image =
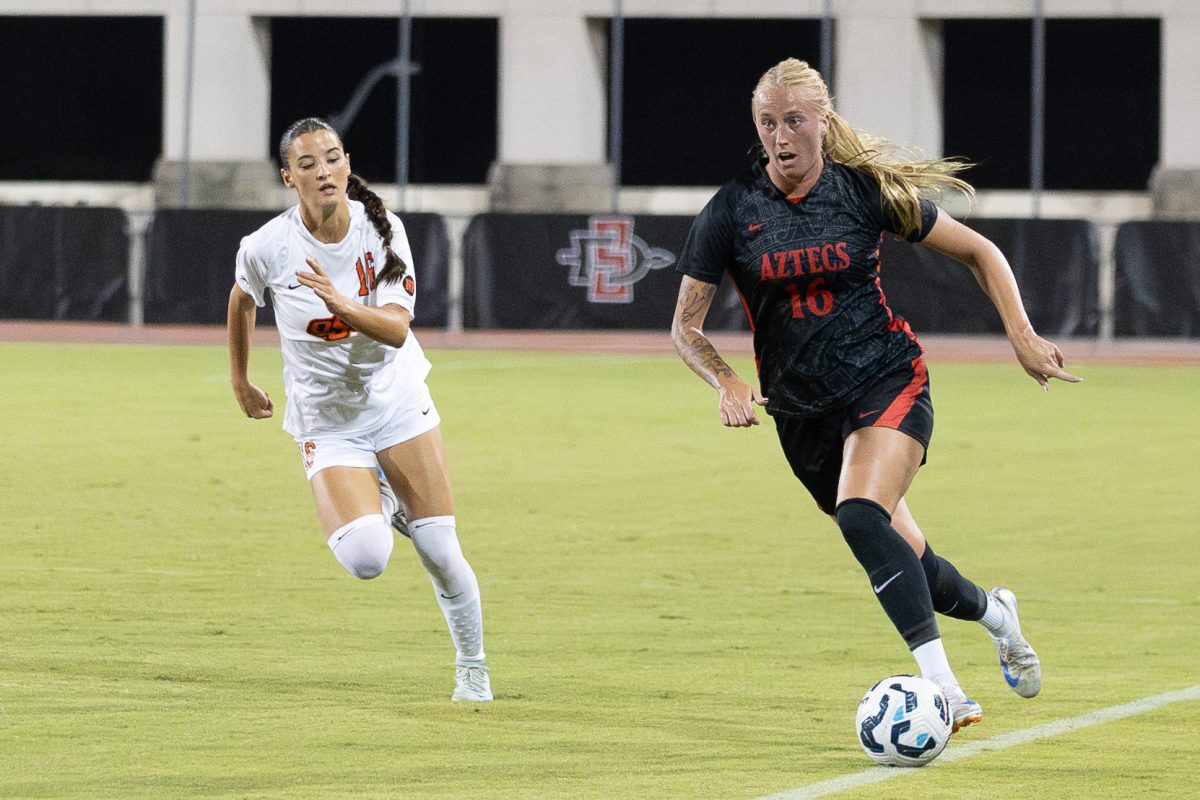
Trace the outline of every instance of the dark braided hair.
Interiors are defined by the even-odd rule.
[[[376,275],[379,282],[396,282],[406,273],[407,266],[391,247],[392,227],[386,213],[386,208],[381,198],[367,186],[366,181],[356,174],[350,174],[348,182],[348,196],[363,203],[367,215],[385,245],[385,267]]]
[[[376,276],[379,283],[396,282],[406,273],[407,266],[391,247],[393,231],[382,199],[368,187],[364,179],[352,173],[348,180],[348,197],[363,203],[368,218],[385,245],[385,266]],[[310,117],[296,121],[285,130],[278,145],[281,164],[286,168],[289,162],[288,157],[294,140],[304,134],[322,130],[330,132],[341,142],[341,136],[330,124],[319,118]]]

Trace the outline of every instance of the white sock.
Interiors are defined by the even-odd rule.
[[[958,686],[958,682],[951,669],[940,637],[913,649],[912,653],[916,660],[922,677],[929,679],[943,688],[950,686]]]
[[[364,580],[375,578],[384,571],[393,548],[394,537],[388,520],[378,513],[360,517],[335,530],[326,541],[339,562],[354,576]]]
[[[398,501],[393,496],[381,491],[381,508],[384,517],[390,521],[391,519],[400,508]]]
[[[991,634],[1003,637],[1011,631],[1011,625],[1007,619],[1003,608],[992,595],[987,594],[987,607],[983,616],[979,621]]]
[[[456,531],[456,525],[454,516],[437,516],[413,520],[410,524],[411,540],[431,579],[439,605],[446,619],[455,648],[457,661],[478,661],[484,658],[481,608],[479,588],[475,574],[463,555]]]
[[[377,466],[376,470],[380,485],[381,503],[382,513],[389,522],[395,513],[400,510],[399,501],[391,487],[381,467]]]

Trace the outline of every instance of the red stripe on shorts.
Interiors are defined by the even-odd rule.
[[[927,369],[923,359],[919,357],[913,360],[914,376],[910,382],[873,424],[873,427],[884,427],[896,429],[908,414],[927,380]]]

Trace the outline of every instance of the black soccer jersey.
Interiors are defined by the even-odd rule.
[[[892,315],[879,284],[879,247],[884,231],[896,232],[898,224],[883,204],[879,186],[868,175],[828,159],[817,183],[803,199],[790,199],[774,185],[759,162],[742,176],[724,185],[694,220],[676,270],[701,281],[719,284],[725,271],[731,275],[750,317],[761,389],[773,416],[816,417],[852,402],[874,379],[915,359],[923,351],[905,322]],[[909,240],[920,241],[936,221],[937,207],[923,199],[920,231]]]

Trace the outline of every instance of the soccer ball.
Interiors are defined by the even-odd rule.
[[[861,745],[868,756],[879,763],[891,766],[919,767],[928,764],[942,752],[951,733],[951,718],[949,705],[941,689],[931,681],[911,675],[895,675],[883,679],[870,688],[859,703],[855,725]]]

